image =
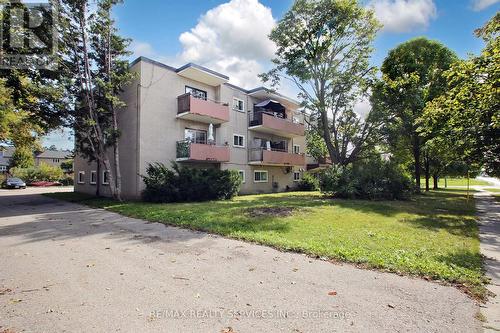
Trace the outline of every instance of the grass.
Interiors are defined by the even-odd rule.
[[[466,187],[467,185],[467,178],[447,178],[446,182],[448,187],[453,186],[462,186]],[[476,186],[474,185],[482,186],[486,186],[491,185],[490,183],[482,180],[474,179],[476,178],[471,178],[470,181],[470,186]],[[438,183],[439,188],[444,188],[445,186],[445,179],[443,178],[439,178]],[[421,187],[424,188],[425,186],[425,178],[421,178]],[[431,177],[430,183],[431,189],[433,185],[433,181]]]
[[[53,193],[51,197],[78,202],[107,209],[128,216],[198,230],[211,232],[233,238],[269,245],[282,250],[296,251],[340,261],[350,262],[365,267],[425,277],[430,279],[446,281],[463,286],[467,292],[478,298],[485,296],[482,260],[479,250],[478,230],[473,199],[466,200],[464,191],[460,190],[433,191],[417,196],[412,201],[370,201],[329,199],[318,193],[303,192],[242,196],[229,201],[196,203],[156,204],[136,202],[117,203],[107,199],[98,199],[74,193]]]

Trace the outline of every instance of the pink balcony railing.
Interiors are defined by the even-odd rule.
[[[179,118],[185,118],[191,120],[209,123],[213,123],[217,124],[229,121],[229,109],[228,105],[213,101],[197,98],[188,93],[187,93],[177,97],[178,103],[178,111],[177,113]]]
[[[273,150],[269,150],[262,148],[249,149],[249,162],[253,164],[271,165],[290,166],[305,166],[305,154],[296,154],[290,153],[283,151]]]
[[[177,141],[176,156],[178,160],[191,161],[216,162],[228,162],[230,155],[229,151],[229,147],[225,146],[219,146],[206,144],[192,143],[187,140]]]

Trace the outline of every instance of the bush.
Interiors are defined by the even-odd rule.
[[[71,175],[65,175],[60,181],[63,186],[73,186],[74,184],[74,177]]]
[[[376,158],[365,161],[361,161],[349,166],[343,166],[333,167],[329,169],[322,175],[320,185],[322,192],[337,197],[354,199],[354,198],[375,200],[373,199],[380,199],[403,200],[408,199],[413,189],[411,178],[394,162],[384,160],[380,158]]]
[[[315,191],[319,190],[319,180],[315,177],[312,175],[308,173],[304,173],[301,180],[298,182],[297,189],[301,191]]]
[[[56,166],[53,166],[43,163],[38,167],[21,168],[15,167],[10,169],[10,173],[14,176],[20,178],[29,184],[29,183],[37,181],[58,181],[62,179],[64,175],[62,169]]]
[[[147,175],[142,177],[147,187],[142,194],[144,200],[151,202],[175,202],[198,201],[229,199],[236,195],[241,184],[241,179],[237,171],[210,169],[200,169],[185,167],[181,167],[174,162],[171,170],[161,163],[155,163],[149,164],[146,171]]]

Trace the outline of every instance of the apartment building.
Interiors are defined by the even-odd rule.
[[[131,63],[131,70],[137,73],[137,78],[123,93],[122,98],[128,105],[120,112],[119,125],[121,131],[120,144],[120,163],[123,197],[131,199],[138,199],[144,187],[141,175],[145,174],[149,163],[160,162],[168,165],[172,160],[190,167],[238,170],[242,178],[241,194],[276,192],[294,188],[306,169],[304,124],[302,115],[298,112],[299,102],[261,87],[247,90],[228,83],[229,77],[195,64],[186,64],[178,69],[141,56]],[[75,160],[75,191],[94,194],[98,185],[101,195],[109,195],[108,171],[77,156]]]

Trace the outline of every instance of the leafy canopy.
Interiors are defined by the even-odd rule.
[[[354,105],[362,98],[366,96],[376,71],[368,62],[373,49],[372,43],[379,26],[372,11],[360,6],[356,0],[296,0],[291,8],[284,16],[270,35],[270,39],[277,44],[276,56],[273,60],[275,67],[267,73],[260,75],[264,81],[270,81],[275,87],[283,77],[293,81],[300,90],[300,97],[306,110],[309,114],[310,127],[323,138],[328,152],[334,163],[349,164],[360,156],[370,144],[376,141],[372,135],[377,126],[377,118],[371,113],[364,119],[354,112]]]

